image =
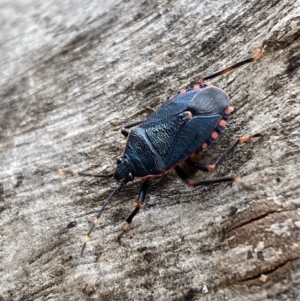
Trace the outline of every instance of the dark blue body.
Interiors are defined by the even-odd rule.
[[[160,175],[173,167],[185,159],[198,150],[201,145],[208,139],[217,126],[229,104],[229,99],[224,91],[212,86],[198,89],[190,89],[184,93],[178,94],[172,99],[166,102],[145,121],[139,126],[131,130],[127,142],[123,155],[123,158],[127,160],[131,167],[131,172],[134,177],[143,177],[153,175]]]

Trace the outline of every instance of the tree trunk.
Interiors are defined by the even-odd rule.
[[[8,2],[1,0],[0,5],[1,33],[0,63],[1,67],[0,90],[1,103],[0,118],[0,185],[1,241],[0,300],[267,300],[300,300],[300,164],[300,87],[300,1],[279,0],[245,1],[117,1],[93,1],[17,0]],[[56,171],[57,167],[104,173],[114,170],[117,158],[121,155],[126,141],[119,131],[123,124],[145,119],[163,103],[167,97],[204,76],[253,55],[264,40],[268,40],[264,53],[258,61],[210,81],[227,92],[234,110],[222,136],[198,157],[200,161],[212,163],[226,148],[233,138],[251,133],[263,133],[262,137],[240,145],[214,173],[196,173],[195,178],[208,179],[229,175],[238,175],[256,191],[243,190],[239,185],[220,184],[193,189],[186,186],[172,171],[163,177],[152,180],[144,206],[134,220],[130,231],[124,235],[121,245],[115,242],[125,219],[134,208],[140,184],[139,180],[129,184],[113,197],[92,234],[84,254],[80,257],[82,239],[97,211],[116,185],[113,179],[61,177]]]

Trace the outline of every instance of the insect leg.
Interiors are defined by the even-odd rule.
[[[252,138],[260,137],[262,135],[258,133],[259,134],[250,135],[246,135],[235,139],[233,142],[219,158],[212,164],[211,165],[197,162],[194,161],[190,158],[187,159],[186,162],[190,166],[202,171],[208,172],[212,172],[213,171],[225,160],[226,156],[232,152],[238,144],[243,143],[249,142]]]
[[[131,223],[136,214],[137,214],[144,203],[145,197],[146,196],[150,181],[150,178],[147,178],[142,184],[139,192],[138,199],[135,209],[133,210],[126,220],[126,221],[122,229],[122,232],[118,235],[117,240],[120,244],[121,237],[123,236],[123,234],[129,230],[130,226]]]
[[[129,135],[130,131],[129,129],[132,127],[140,125],[143,121],[139,121],[135,122],[122,126],[121,131],[121,132],[126,138]]]
[[[105,208],[109,202],[116,192],[120,190],[122,188],[123,184],[119,184],[113,191],[109,196],[107,200],[104,202],[94,220],[89,230],[84,238],[82,247],[81,252],[81,256],[82,256],[85,249],[87,243],[90,239],[90,236],[93,230],[98,223],[101,216]]]
[[[252,62],[256,61],[261,55],[267,43],[267,41],[264,41],[261,47],[258,48],[258,49],[252,57],[245,59],[234,64],[224,69],[214,73],[207,76],[202,77],[199,81],[200,84],[204,82],[209,79],[215,78],[216,77],[227,73],[239,67]]]
[[[177,166],[176,165],[175,170],[176,172],[179,176],[188,186],[195,187],[203,185],[208,185],[213,184],[226,182],[233,183],[233,182],[239,184],[244,188],[248,190],[251,190],[252,188],[244,183],[240,178],[232,176],[224,177],[217,178],[208,180],[195,181],[191,179],[190,178],[181,167]]]
[[[76,170],[66,170],[59,168],[57,170],[60,175],[68,174],[74,176],[83,176],[87,177],[104,178],[109,178],[113,176],[113,173],[103,174],[96,174],[90,173],[80,172]]]

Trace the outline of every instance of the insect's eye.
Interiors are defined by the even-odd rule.
[[[133,181],[134,178],[132,174],[130,172],[127,177],[128,182],[129,181]]]
[[[118,165],[122,162],[122,158],[117,158],[117,165]]]

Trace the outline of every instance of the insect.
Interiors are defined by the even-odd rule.
[[[235,139],[223,154],[211,165],[200,163],[195,160],[196,155],[208,147],[220,134],[226,125],[230,112],[228,96],[225,92],[206,81],[229,72],[241,66],[257,60],[263,52],[266,43],[265,41],[252,57],[243,60],[222,70],[201,78],[195,85],[182,89],[170,98],[147,119],[126,125],[121,128],[121,132],[127,140],[122,156],[118,159],[115,172],[106,174],[96,174],[74,171],[64,171],[75,176],[83,176],[99,178],[103,177],[107,178],[114,177],[118,184],[103,204],[85,237],[81,252],[81,256],[93,230],[105,208],[116,192],[120,191],[123,186],[137,178],[143,179],[141,185],[136,206],[127,219],[118,238],[119,242],[124,233],[129,230],[131,222],[142,206],[152,177],[162,176],[173,168],[181,179],[188,185],[194,187],[224,182],[236,183],[248,188],[240,178],[231,176],[199,181],[193,181],[179,164],[184,161],[189,165],[196,169],[207,172],[212,172],[222,163],[227,155],[240,143],[248,142],[255,137],[259,138],[260,134],[248,135]],[[63,174],[63,170],[59,168],[58,173]]]

